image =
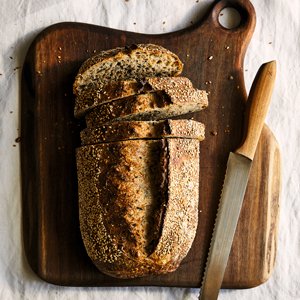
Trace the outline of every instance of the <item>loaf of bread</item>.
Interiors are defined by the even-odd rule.
[[[80,133],[82,145],[88,145],[106,142],[122,141],[126,140],[145,139],[174,138],[179,138],[196,139],[200,141],[204,140],[205,134],[205,126],[200,122],[185,119],[179,120],[170,120],[154,121],[131,121],[115,122],[97,127],[87,128],[81,131]]]
[[[97,127],[102,124],[118,121],[131,120],[156,120],[168,118],[202,110],[204,108],[208,106],[207,96],[206,92],[202,90],[190,89],[184,89],[182,90],[172,90],[172,94],[164,92],[154,92],[131,96],[100,105],[89,112],[85,117],[87,127]]]
[[[120,278],[131,278],[153,274],[161,274],[174,271],[189,251],[195,236],[198,216],[199,164],[199,141],[195,139],[169,138],[154,140],[132,140],[91,145],[78,148],[76,153],[78,174],[79,203],[80,217],[80,228],[86,251],[94,263],[103,273]]]
[[[173,120],[169,118],[201,110],[208,105],[207,92],[194,88],[190,80],[180,76],[184,65],[176,55],[163,47],[151,44],[141,44],[104,51],[84,62],[75,79],[73,90],[76,98],[74,111],[75,117],[85,118],[87,126],[81,133],[82,146],[76,149],[79,204],[80,229],[85,248],[94,265],[103,273],[117,278],[133,278],[152,274],[163,274],[175,271],[190,249],[196,233],[198,218],[200,143],[204,138],[204,124],[191,120]]]
[[[160,46],[151,44],[141,44],[137,45],[132,45],[128,47],[121,47],[105,51],[98,54],[85,61],[79,70],[73,86],[73,91],[76,96],[80,95],[84,90],[100,88],[111,82],[130,79],[142,79],[146,77],[175,76],[180,75],[183,69],[183,65],[179,58],[172,52]]]
[[[113,101],[122,98],[143,93],[157,91],[166,91],[166,93],[172,93],[171,89],[172,90],[176,90],[191,89],[193,88],[192,82],[188,78],[184,77],[149,77],[142,79],[136,79],[117,81],[113,81],[108,83],[104,86],[100,88],[86,89],[77,96],[75,100],[75,107],[74,112],[75,116],[79,118],[85,115],[88,111],[97,106],[101,104]]]

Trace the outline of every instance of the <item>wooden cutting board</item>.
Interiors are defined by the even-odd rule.
[[[199,287],[201,282],[219,198],[221,192],[228,154],[240,144],[242,137],[243,121],[246,99],[243,75],[243,58],[255,26],[255,12],[249,1],[224,1],[215,3],[203,21],[179,32],[157,35],[148,35],[122,31],[85,24],[73,23],[62,23],[53,25],[39,34],[30,47],[24,64],[22,82],[21,125],[21,151],[24,247],[30,266],[42,279],[55,284],[77,286],[137,286],[141,285],[164,286]],[[72,94],[72,85],[76,72],[83,61],[99,51],[134,43],[157,43],[175,52],[185,62],[184,74],[191,79],[196,87],[209,91],[209,109],[189,116],[206,124],[206,140],[201,143],[201,175],[198,232],[192,248],[178,270],[172,274],[128,280],[122,280],[103,275],[93,266],[84,249],[79,230],[75,148],[80,145],[79,133],[84,125],[73,118],[74,98]],[[270,130],[265,126],[259,143],[247,191],[223,284],[224,288],[246,288],[262,284],[270,275],[275,261],[279,202],[280,176],[280,156],[278,146]],[[243,19],[238,27],[230,30],[222,27],[218,22],[218,14],[226,6],[236,7]]]

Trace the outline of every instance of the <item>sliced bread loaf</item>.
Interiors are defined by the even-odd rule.
[[[105,86],[98,88],[87,89],[81,92],[76,98],[75,103],[75,107],[74,111],[75,117],[81,117],[93,108],[101,104],[113,101],[122,98],[138,94],[155,91],[166,91],[168,94],[171,90],[182,89],[189,89],[193,88],[192,82],[188,78],[184,77],[148,77],[144,79],[135,79],[109,82]]]
[[[181,89],[171,91],[173,92],[168,94],[165,92],[155,92],[131,96],[107,103],[94,108],[85,117],[87,127],[97,127],[102,124],[126,120],[157,120],[185,114],[191,112],[199,111],[208,106],[207,95],[205,91],[193,89]]]
[[[198,218],[199,176],[199,141],[195,139],[162,139],[160,140],[134,140],[85,146],[77,149],[76,155],[77,159],[80,219],[80,228],[86,251],[96,266],[104,273],[115,277],[126,278],[132,278],[152,274],[161,274],[174,271],[189,251],[195,236]]]
[[[167,76],[178,76],[182,71],[183,65],[177,55],[166,49],[160,46],[152,44],[141,44],[137,45],[132,45],[129,47],[121,47],[105,51],[103,51],[84,62],[77,75],[73,87],[73,91],[76,96],[82,93],[83,90],[87,89],[100,88],[109,82],[116,81],[148,77]]]
[[[82,145],[88,145],[109,142],[138,139],[145,139],[174,138],[189,138],[196,139],[200,141],[204,140],[205,134],[205,125],[197,121],[184,119],[180,120],[170,120],[154,121],[119,121],[97,127],[83,129],[80,134]]]

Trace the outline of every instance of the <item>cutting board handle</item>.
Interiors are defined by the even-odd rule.
[[[213,5],[213,7],[208,14],[204,19],[201,25],[207,23],[211,27],[212,24],[216,29],[223,31],[224,34],[230,34],[230,36],[247,32],[249,32],[250,36],[251,37],[255,27],[256,22],[256,18],[255,11],[253,6],[249,0],[224,0],[220,1],[216,1]],[[238,26],[229,29],[222,26],[219,21],[219,16],[224,8],[233,8],[240,14],[241,20]]]
[[[244,83],[244,76],[243,71],[245,53],[249,44],[255,28],[256,22],[256,16],[254,8],[249,0],[222,0],[220,1],[215,1],[203,19],[193,26],[182,30],[181,35],[190,36],[193,43],[198,43],[198,47],[202,45],[196,39],[197,35],[200,42],[206,39],[208,46],[207,51],[202,54],[203,60],[202,65],[201,74],[205,74],[205,78],[199,82],[198,87],[212,92],[210,99],[212,99],[213,94],[217,87],[214,84],[215,80],[210,77],[212,63],[227,67],[223,70],[219,69],[226,77],[222,84],[228,84],[228,78],[234,78],[238,83],[241,102],[245,103],[247,98],[246,89]],[[240,24],[236,27],[229,29],[222,26],[219,21],[219,16],[224,8],[234,8],[240,15],[241,19]],[[220,49],[224,51],[224,55],[220,55]],[[213,82],[213,85],[207,85],[206,82]],[[175,37],[182,36],[172,33]],[[210,56],[213,59],[209,60]]]

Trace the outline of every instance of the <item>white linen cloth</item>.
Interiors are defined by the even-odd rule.
[[[58,22],[67,21],[83,22],[125,30],[147,33],[164,33],[184,28],[202,17],[211,0],[156,0],[150,1],[126,0],[0,0],[0,143],[0,299],[6,300],[27,299],[120,299],[136,300],[141,299],[197,299],[199,289],[156,287],[102,288],[61,287],[45,283],[36,276],[28,266],[24,257],[22,242],[20,170],[19,144],[14,141],[19,135],[20,80],[22,64],[28,48],[35,35],[48,26]],[[280,145],[282,157],[282,179],[281,208],[278,250],[276,264],[272,277],[265,283],[258,287],[246,290],[222,290],[219,299],[265,299],[300,299],[300,198],[300,117],[300,62],[299,58],[300,48],[300,1],[268,0],[252,0],[257,16],[257,25],[245,58],[245,73],[246,87],[249,88],[257,70],[262,63],[274,59],[278,60],[278,76],[270,110],[266,122],[274,133]]]

